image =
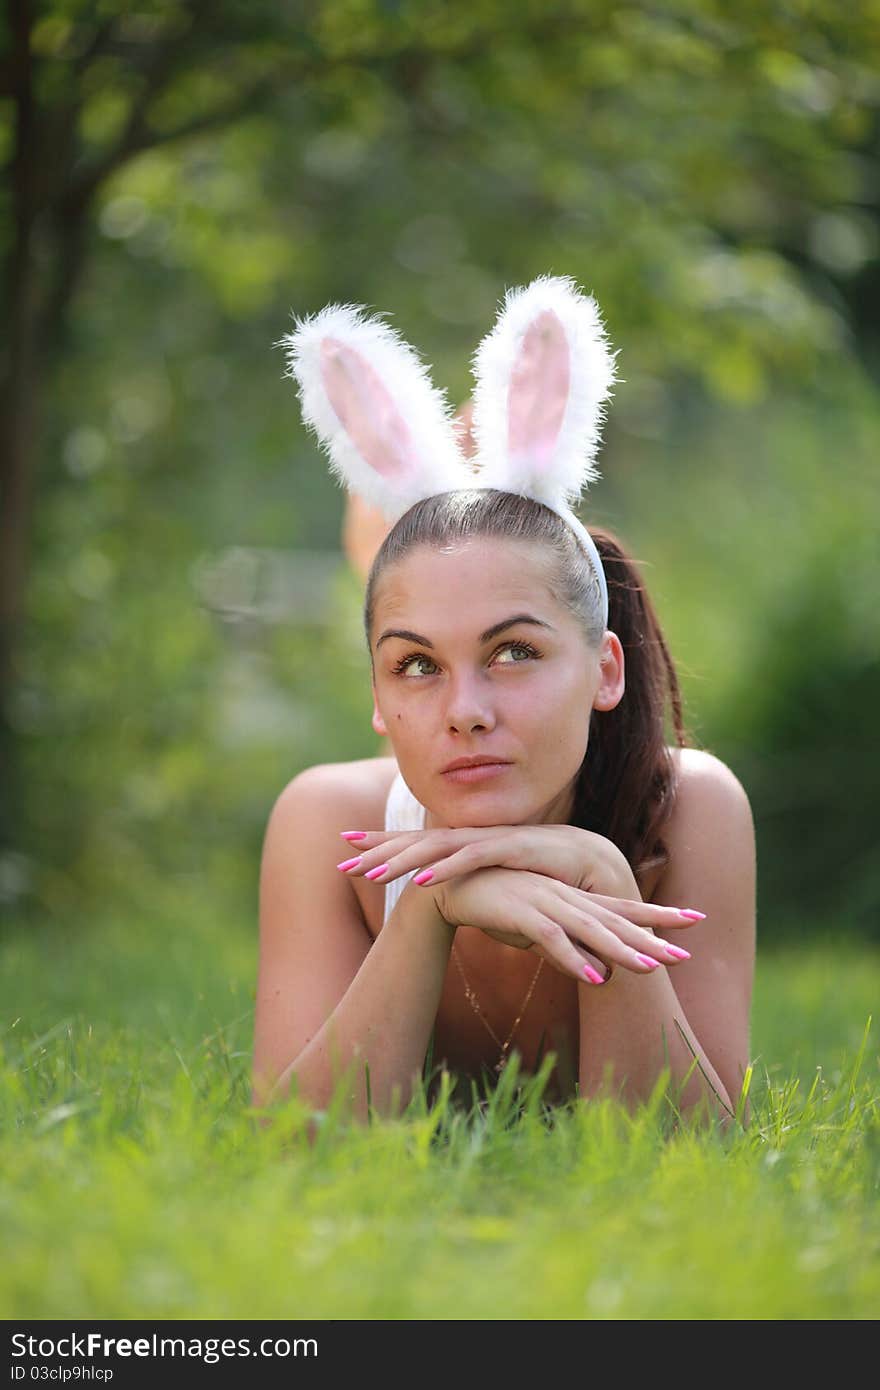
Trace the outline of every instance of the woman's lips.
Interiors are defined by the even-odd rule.
[[[466,783],[475,782],[496,776],[506,771],[513,764],[507,763],[487,763],[474,766],[459,768],[443,773],[444,778],[455,782]]]

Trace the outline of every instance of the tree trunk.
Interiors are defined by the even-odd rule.
[[[16,744],[12,697],[16,682],[15,658],[23,616],[27,550],[31,516],[37,369],[38,272],[35,256],[37,217],[35,178],[36,121],[31,76],[30,38],[31,16],[27,0],[11,0],[10,9],[16,117],[15,147],[11,164],[14,234],[6,269],[7,342],[0,405],[0,787],[0,848],[13,842],[22,804],[23,790]]]

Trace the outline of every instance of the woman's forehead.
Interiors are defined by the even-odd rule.
[[[567,622],[568,612],[555,597],[545,561],[539,552],[531,558],[518,546],[519,554],[508,553],[495,564],[487,551],[461,558],[451,550],[424,557],[421,564],[408,565],[405,561],[384,575],[374,597],[373,631],[379,635],[390,627],[439,638],[448,635],[479,637],[486,630],[517,615],[526,615],[558,631]]]
[[[375,604],[393,605],[417,596],[422,599],[441,594],[479,584],[481,593],[489,592],[502,596],[515,592],[521,596],[548,594],[554,557],[548,556],[546,549],[529,542],[484,537],[479,540],[452,541],[439,546],[418,546],[383,572],[376,587]]]

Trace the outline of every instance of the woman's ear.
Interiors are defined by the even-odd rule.
[[[387,736],[387,730],[382,716],[379,710],[375,687],[375,683],[372,681],[372,689],[374,708],[371,723],[375,732],[381,736]]]
[[[622,645],[616,634],[608,629],[604,636],[600,656],[599,684],[593,704],[594,708],[601,711],[611,710],[619,704],[625,690],[625,661]]]

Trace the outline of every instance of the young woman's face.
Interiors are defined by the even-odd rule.
[[[616,635],[607,631],[598,652],[588,646],[579,622],[553,596],[546,556],[532,543],[482,537],[439,549],[420,546],[382,576],[376,591],[372,643],[376,731],[388,734],[402,774],[416,797],[428,810],[427,827],[567,822],[571,811],[574,782],[586,752],[591,710],[614,708],[624,692],[623,653]],[[475,778],[458,778],[443,772],[454,759],[491,756],[507,765]]]

